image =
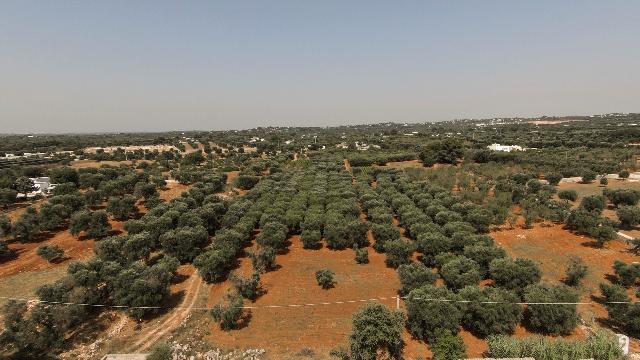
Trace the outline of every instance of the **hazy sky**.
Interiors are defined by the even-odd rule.
[[[420,122],[469,117],[560,115],[640,111],[640,1],[443,1],[331,1],[327,0],[257,1],[53,1],[1,0],[0,5],[0,132],[158,131],[172,129],[222,129],[274,125],[332,125],[392,121]]]

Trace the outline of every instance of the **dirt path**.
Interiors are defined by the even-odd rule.
[[[353,176],[353,175],[350,163],[348,159],[344,159],[344,166],[347,171]]]
[[[129,352],[134,353],[142,352],[153,345],[164,336],[180,326],[181,322],[188,316],[195,304],[202,284],[202,280],[196,271],[191,276],[189,286],[186,290],[185,296],[178,309],[171,314],[166,319],[162,319],[152,327],[144,332],[146,333],[129,348]]]

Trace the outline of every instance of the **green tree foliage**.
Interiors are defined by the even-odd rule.
[[[271,247],[267,246],[265,247],[261,247],[256,251],[250,254],[250,255],[254,269],[259,272],[266,272],[275,269],[276,265],[276,257],[277,251]]]
[[[367,248],[356,248],[354,249],[355,255],[355,259],[356,263],[361,264],[365,264],[369,263],[369,259],[368,252]]]
[[[210,249],[196,257],[193,262],[194,266],[198,269],[199,273],[205,281],[210,283],[214,282],[218,282],[224,279],[230,268],[235,258],[235,253],[229,249]]]
[[[431,343],[430,348],[433,354],[433,360],[457,360],[466,358],[466,347],[461,336],[452,333],[447,331],[439,331],[435,338]]]
[[[625,179],[629,178],[630,174],[630,172],[626,170],[621,170],[618,174],[618,175],[621,179]]]
[[[112,197],[108,200],[106,211],[110,214],[117,220],[125,220],[129,218],[137,213],[136,202],[136,198],[130,195],[126,195],[122,197]]]
[[[494,219],[493,215],[489,210],[482,208],[476,208],[471,211],[466,215],[465,220],[469,223],[479,232],[485,233],[489,231],[489,226],[493,223]]]
[[[115,304],[136,307],[128,310],[131,316],[139,318],[149,314],[157,313],[159,309],[154,307],[159,306],[163,300],[169,295],[169,288],[170,282],[179,264],[175,258],[166,257],[152,266],[145,266],[138,262],[133,263],[118,274],[113,281],[113,292],[112,297]]]
[[[620,260],[616,260],[613,266],[616,277],[619,284],[625,287],[629,287],[635,285],[636,281],[640,276],[640,264],[636,263],[631,264],[627,264]]]
[[[505,258],[506,254],[505,250],[493,244],[489,245],[481,244],[475,245],[468,245],[463,248],[463,255],[468,258],[474,261],[478,264],[479,268],[480,276],[483,278],[487,276],[489,272],[489,267],[491,262],[495,259]]]
[[[37,250],[36,254],[49,262],[54,262],[58,261],[64,257],[64,249],[57,245],[40,245]]]
[[[425,166],[431,166],[435,163],[444,163],[455,164],[459,158],[461,158],[463,154],[463,149],[461,144],[457,141],[448,137],[447,139],[430,143],[427,148],[420,152],[419,157]]]
[[[562,178],[562,174],[556,173],[549,173],[545,175],[545,179],[549,182],[550,185],[557,186]]]
[[[4,261],[11,258],[16,254],[15,250],[12,249],[8,247],[7,243],[4,241],[0,241],[0,262]]]
[[[576,327],[578,320],[577,310],[575,304],[568,304],[564,305],[554,304],[529,304],[527,308],[527,323],[531,329],[547,334],[568,334]],[[525,301],[529,303],[575,303],[579,301],[579,295],[569,287],[563,284],[553,285],[541,283],[528,286],[525,290],[524,297]]]
[[[70,217],[72,210],[68,207],[62,204],[57,204],[53,205],[49,203],[44,203],[40,208],[38,216],[41,229],[46,230],[55,230],[61,228],[66,222]]]
[[[209,236],[205,227],[200,225],[195,227],[183,227],[173,230],[161,235],[159,239],[161,245],[165,252],[176,257],[179,261],[184,262],[193,261],[193,259],[201,253],[201,249],[208,243]]]
[[[258,176],[246,175],[238,175],[234,180],[234,186],[236,187],[244,190],[248,190],[252,188],[260,181],[260,177]]]
[[[402,337],[404,318],[402,312],[393,312],[383,305],[376,303],[370,303],[361,307],[353,316],[353,322],[352,331],[349,337],[349,341],[351,356],[351,360],[374,360],[378,359],[380,355],[384,356],[388,359],[401,359],[402,351],[404,344]]]
[[[334,278],[335,274],[332,270],[328,269],[321,269],[316,272],[315,275],[318,285],[322,287],[323,289],[327,289],[331,288],[335,286],[335,282]]]
[[[402,264],[406,264],[410,262],[410,258],[415,250],[415,245],[408,241],[400,239],[396,240],[385,242],[384,248],[386,256],[385,261],[386,265],[390,267],[396,268]]]
[[[599,181],[600,185],[606,186],[607,184],[608,186],[608,179],[604,176],[602,176]]]
[[[521,305],[515,304],[521,300],[514,292],[500,288],[490,287],[480,288],[476,286],[469,286],[460,290],[459,295],[465,300],[470,302],[464,304],[464,311],[463,324],[465,328],[482,338],[496,334],[512,334],[522,318],[523,308]]]
[[[64,184],[59,184],[54,188],[52,192],[54,196],[64,195],[68,195],[73,194],[77,192],[77,187],[75,183],[62,183]]]
[[[574,190],[560,190],[557,194],[559,198],[565,200],[572,201],[572,202],[577,200],[578,196],[577,192]]]
[[[107,214],[104,210],[100,210],[93,212],[86,210],[82,210],[73,214],[70,221],[69,230],[73,236],[78,236],[83,230],[87,237],[94,238],[100,238],[106,236],[111,229]]]
[[[75,169],[68,167],[59,167],[57,168],[52,168],[48,170],[48,172],[51,182],[56,184],[69,183],[79,183],[79,177],[78,173]]]
[[[220,328],[226,331],[234,329],[238,327],[238,323],[242,316],[243,308],[242,310],[243,300],[241,295],[235,292],[228,292],[225,296],[224,300],[220,303],[215,305],[211,310],[211,314],[215,321],[220,323]]]
[[[413,290],[421,287],[425,285],[433,285],[437,278],[437,274],[432,271],[422,263],[411,262],[410,264],[402,264],[397,269],[402,287],[399,293],[404,296]]]
[[[14,183],[14,187],[17,192],[24,194],[26,194],[35,190],[34,181],[29,178],[25,176],[24,176],[17,178]]]
[[[581,175],[582,179],[582,182],[586,184],[593,182],[596,178],[597,175],[593,170],[587,169],[583,171]]]
[[[27,207],[25,211],[15,222],[13,226],[12,232],[16,238],[24,242],[32,240],[39,232],[40,230],[37,211],[32,207]]]
[[[632,301],[624,287],[617,285],[600,284],[600,287],[610,320],[612,320],[624,329],[631,335],[636,336],[640,333],[640,303]]]
[[[617,207],[622,205],[633,206],[637,205],[640,200],[640,191],[633,189],[604,189],[603,194],[613,205]]]
[[[0,188],[0,207],[6,207],[16,202],[18,192],[15,190],[7,188]]]
[[[264,225],[260,234],[257,236],[256,241],[259,245],[267,247],[271,247],[275,249],[280,250],[285,249],[287,245],[287,234],[288,230],[286,226],[278,222],[269,222]]]
[[[253,272],[250,277],[246,278],[241,277],[232,272],[229,277],[235,288],[238,293],[243,297],[247,299],[254,300],[256,299],[259,293],[260,289],[260,272]]]
[[[399,229],[395,226],[391,224],[378,224],[372,223],[371,228],[372,232],[375,242],[373,246],[377,252],[384,252],[384,247],[387,242],[391,241],[395,241],[400,239],[400,233]]]
[[[605,206],[605,201],[604,197],[597,195],[590,195],[592,196],[587,196],[583,198],[580,204],[580,207],[585,210],[590,212],[594,212],[601,213]]]
[[[319,230],[303,230],[300,237],[303,243],[303,248],[308,249],[318,249],[322,247],[321,241],[323,236]]]
[[[502,258],[491,261],[489,268],[490,277],[494,280],[496,285],[505,289],[514,291],[520,295],[524,288],[532,284],[539,282],[541,278],[541,272],[537,264],[531,260],[520,258],[513,259],[509,258]]]
[[[11,232],[12,226],[10,218],[5,214],[0,214],[0,239],[5,238],[9,236]]]
[[[26,303],[10,300],[3,308],[5,330],[3,334],[4,341],[12,345],[16,352],[16,358],[41,358],[47,355],[51,356],[61,348],[65,339],[65,333],[78,322],[70,314],[71,309],[41,304],[37,304],[29,309]]]
[[[451,250],[453,245],[451,239],[439,233],[423,233],[418,235],[417,244],[417,248],[422,254],[422,261],[428,265],[434,265],[435,256],[441,253],[445,253]]]
[[[427,285],[410,292],[406,300],[406,304],[408,317],[407,326],[410,332],[417,338],[432,341],[436,336],[436,331],[440,329],[448,331],[452,333],[457,333],[459,329],[463,314],[459,303],[454,302],[436,301],[430,301],[427,299],[443,299],[455,301],[460,299],[459,296],[444,287],[436,287],[432,285]]]
[[[571,286],[578,286],[582,280],[588,273],[588,267],[581,258],[577,257],[572,257],[569,262],[566,269],[566,275],[564,281],[566,285]]]
[[[620,222],[620,226],[623,228],[629,229],[640,224],[640,209],[636,206],[620,206],[616,211],[616,213]]]
[[[441,267],[440,274],[444,281],[447,287],[453,290],[457,290],[467,286],[477,284],[481,279],[479,266],[476,262],[463,256],[458,256],[458,257],[448,262]]]

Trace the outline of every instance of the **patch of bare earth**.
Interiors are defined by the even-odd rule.
[[[604,326],[607,312],[603,306],[597,303],[600,299],[599,283],[607,282],[613,272],[612,268],[614,261],[619,260],[629,262],[639,261],[640,257],[629,252],[626,244],[618,240],[610,241],[602,248],[595,247],[595,242],[590,238],[572,233],[563,229],[561,225],[537,224],[532,228],[527,230],[522,228],[494,230],[491,234],[499,245],[503,247],[511,256],[529,258],[538,262],[543,273],[543,281],[558,282],[564,279],[566,266],[573,255],[582,258],[588,267],[589,272],[579,290],[582,302],[591,302],[595,304],[578,306],[579,313],[587,326]],[[632,339],[631,348],[634,352],[640,350],[640,342],[636,339]],[[575,337],[581,337],[585,335],[584,329],[579,328],[571,335]]]
[[[378,301],[393,309],[397,306],[395,296],[400,285],[396,270],[386,267],[383,254],[379,254],[369,247],[370,264],[360,265],[355,262],[353,250],[334,251],[324,248],[317,250],[303,249],[299,236],[292,236],[288,253],[277,257],[278,269],[262,275],[262,283],[266,293],[254,302],[245,301],[245,306],[255,306],[246,325],[240,329],[227,332],[221,331],[218,326],[213,326],[207,340],[220,347],[264,348],[271,357],[277,358],[297,353],[305,348],[312,348],[317,354],[325,354],[339,344],[346,344],[351,330],[352,315],[369,299],[386,298]],[[404,337],[406,342],[405,355],[409,360],[429,353],[424,342],[413,340],[405,330]],[[325,291],[317,285],[314,272],[322,268],[329,268],[336,273],[336,286]],[[210,285],[208,306],[212,306],[219,302],[231,284],[227,282]],[[241,258],[237,272],[247,277],[252,271],[250,258]],[[272,305],[302,305],[277,308],[265,307]]]
[[[182,280],[170,286],[171,295],[165,306],[169,307],[173,306],[177,308],[157,318],[147,322],[142,322],[139,324],[140,328],[134,335],[135,340],[129,349],[129,352],[143,352],[168,335],[174,330],[178,328],[184,319],[192,312],[203,283],[195,268],[191,265],[183,265],[178,270],[178,277]]]

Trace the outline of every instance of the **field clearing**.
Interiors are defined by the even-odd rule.
[[[167,182],[166,186],[158,191],[160,198],[166,201],[168,201],[172,199],[180,196],[184,191],[188,191],[191,187],[190,185],[181,184],[177,182]]]
[[[125,166],[130,167],[134,162],[130,160],[118,161],[104,160],[106,161],[86,160],[76,160],[78,161],[73,161],[69,163],[69,167],[76,169],[85,168],[99,168],[103,166],[107,166],[116,167]],[[155,162],[151,160],[135,160],[136,163],[140,163],[144,162],[149,163]]]
[[[606,188],[613,189],[629,189],[640,190],[640,181],[637,182],[626,180],[609,179],[609,183],[606,187],[600,185],[598,181],[593,182],[588,184],[576,183],[562,183],[558,184],[557,189],[558,191],[565,190],[575,190],[578,194],[579,198],[577,199],[578,204],[582,197],[586,196],[595,195],[602,195],[602,191]]]
[[[20,298],[26,298],[30,299],[36,297],[35,290],[44,284],[53,282],[63,277],[66,273],[67,266],[69,262],[64,262],[58,266],[54,266],[47,268],[25,272],[21,272],[10,275],[4,276],[0,282],[0,297],[0,305],[4,305],[8,300],[3,297]]]
[[[511,256],[529,258],[539,263],[543,276],[543,281],[558,282],[564,278],[566,266],[572,256],[579,256],[587,264],[589,271],[579,290],[581,302],[597,302],[600,296],[599,284],[607,281],[608,276],[613,274],[612,266],[615,260],[621,260],[627,262],[639,261],[640,257],[629,252],[626,244],[619,240],[610,241],[601,249],[593,246],[594,241],[587,237],[574,234],[563,229],[561,225],[544,226],[537,223],[532,229],[521,229],[503,230],[493,231],[491,234],[499,245],[503,247]],[[578,309],[583,320],[589,325],[601,326],[607,317],[607,311],[601,304],[593,305],[579,305]],[[631,345],[632,352],[640,350],[640,341],[632,338]],[[582,337],[581,329],[577,328],[571,336]]]
[[[221,331],[216,324],[212,326],[206,340],[211,343],[226,348],[242,347],[267,349],[267,356],[277,359],[295,354],[306,348],[312,348],[315,353],[326,355],[331,349],[340,344],[346,345],[351,328],[351,318],[363,302],[325,305],[278,308],[264,308],[263,306],[330,302],[378,298],[388,298],[380,301],[391,308],[395,308],[395,295],[400,287],[399,279],[395,270],[384,265],[384,256],[369,248],[370,264],[358,265],[354,260],[354,253],[351,249],[335,251],[324,248],[317,250],[303,250],[299,236],[292,236],[288,254],[277,256],[278,269],[262,275],[262,283],[266,293],[254,302],[245,301],[245,305],[260,307],[252,310],[250,321],[241,329],[228,332]],[[414,340],[405,330],[404,337],[406,344],[404,355],[408,359],[430,355],[424,342]],[[336,272],[336,287],[328,290],[321,289],[316,282],[315,271],[326,267]],[[219,302],[231,284],[227,282],[210,285],[208,306],[212,306]],[[250,258],[243,257],[237,272],[247,277],[252,271]],[[470,349],[470,354],[480,355]]]
[[[84,260],[93,256],[93,247],[96,239],[75,238],[69,231],[65,229],[57,232],[44,234],[39,238],[32,241],[23,243],[12,240],[7,241],[9,248],[16,251],[16,257],[5,261],[0,266],[0,296],[29,298],[34,297],[35,290],[46,283],[50,283],[63,277],[70,262]],[[37,248],[42,245],[57,245],[64,249],[66,255],[62,261],[50,263],[36,254]],[[188,190],[189,186],[176,183],[168,183],[166,188],[159,191],[160,197],[166,200],[179,196],[183,191]],[[113,234],[125,233],[124,226],[125,221],[110,220]],[[13,221],[26,209],[22,208],[11,211],[9,215]],[[43,199],[35,203],[33,207],[37,208],[47,200]],[[141,213],[145,210],[142,206],[138,206]],[[0,303],[4,303],[1,298]]]

